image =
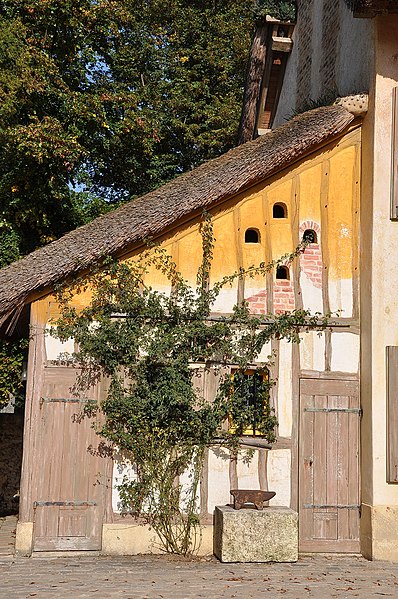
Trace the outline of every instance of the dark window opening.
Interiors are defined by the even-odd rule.
[[[283,280],[289,280],[289,269],[285,266],[281,266],[277,267],[276,275],[276,279]]]
[[[232,411],[230,421],[231,426],[240,428],[240,434],[252,436],[262,435],[261,429],[263,420],[267,415],[269,408],[269,388],[268,384],[269,378],[269,374],[266,368],[261,370],[246,370],[245,372],[237,371],[232,373],[234,404],[239,411],[239,406],[249,411],[251,418],[250,424],[244,426],[242,422],[239,423],[239,418],[237,413],[235,414],[233,408]]]
[[[273,207],[273,218],[278,218],[282,219],[283,218],[287,218],[287,208],[285,204],[281,203],[275,203]]]
[[[256,229],[247,229],[245,233],[245,243],[259,243],[260,239],[259,231]]]
[[[313,243],[317,244],[318,242],[317,234],[314,230],[308,229],[304,232],[303,236],[303,240],[304,242]]]

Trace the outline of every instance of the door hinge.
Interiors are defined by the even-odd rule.
[[[70,500],[72,501],[33,501],[33,508],[39,507],[56,506],[68,506],[72,507],[79,506],[98,506],[97,502],[93,501],[76,501]]]
[[[306,509],[310,509],[312,508],[319,509],[341,509],[360,510],[361,506],[358,504],[305,504],[302,506]]]
[[[359,415],[362,416],[362,409],[360,408],[313,408],[309,407],[311,408],[304,408],[304,412],[322,412],[326,413],[330,412],[339,413],[354,413]]]

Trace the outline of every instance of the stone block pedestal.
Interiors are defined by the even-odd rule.
[[[214,527],[214,554],[221,562],[294,562],[298,560],[298,513],[289,508],[285,507],[267,507],[262,510],[248,509],[236,510],[229,506],[217,506],[215,510]]]

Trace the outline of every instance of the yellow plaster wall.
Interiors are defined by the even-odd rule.
[[[322,190],[325,186],[325,178],[329,177],[328,182],[327,217],[324,256],[329,262],[329,277],[335,279],[352,277],[352,243],[358,243],[358,239],[352,239],[352,203],[353,186],[352,175],[358,157],[356,148],[360,142],[360,129],[355,129],[340,140],[320,150],[291,168],[229,201],[221,207],[212,210],[215,244],[211,278],[213,282],[243,267],[278,258],[282,255],[293,250],[299,238],[299,225],[306,220],[322,221],[323,201]],[[195,285],[197,270],[200,264],[202,250],[199,229],[200,218],[166,234],[160,239],[160,243],[172,257],[181,273],[190,284]],[[151,265],[145,282],[158,290],[168,291],[170,286],[165,276]],[[272,207],[275,202],[285,202],[289,216],[285,219],[273,219]],[[260,244],[244,244],[244,235],[247,228],[257,228],[260,234]],[[259,289],[267,287],[263,276],[247,282],[247,287]],[[237,298],[237,282],[228,293],[228,309]],[[89,297],[81,296],[75,300],[81,306]],[[48,302],[47,298],[40,301]]]
[[[321,224],[321,195],[322,173],[322,163],[318,163],[300,173],[299,213],[300,222],[311,221],[311,220]]]
[[[224,275],[235,271],[240,267],[240,262],[238,252],[238,239],[235,230],[236,226],[234,220],[234,213],[230,210],[221,212],[214,220],[213,227],[213,231],[215,239],[215,245],[214,260],[212,266],[212,271],[211,276],[214,281],[221,279]]]
[[[329,278],[333,280],[352,278],[352,240],[353,218],[353,196],[352,189],[356,147],[349,146],[330,158],[329,183],[327,209],[327,230],[329,254]]]
[[[271,255],[272,259],[277,259],[282,255],[293,250],[294,248],[292,236],[292,208],[291,201],[293,178],[290,173],[279,182],[276,182],[267,189],[268,212],[269,216],[270,228],[269,232],[271,248]],[[273,205],[277,203],[284,203],[287,208],[287,218],[283,219],[273,218],[272,213]]]

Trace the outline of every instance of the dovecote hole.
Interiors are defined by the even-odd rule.
[[[275,218],[282,219],[287,218],[287,206],[283,203],[277,203],[273,205],[273,218]]]
[[[278,267],[277,268],[276,275],[276,279],[281,280],[289,280],[290,276],[288,267],[284,266],[280,266]]]
[[[308,229],[304,232],[302,240],[305,242],[317,244],[318,243],[318,239],[317,234],[314,230],[310,229]]]
[[[260,235],[258,230],[253,228],[250,228],[245,231],[245,243],[251,243],[251,244],[260,242]]]

